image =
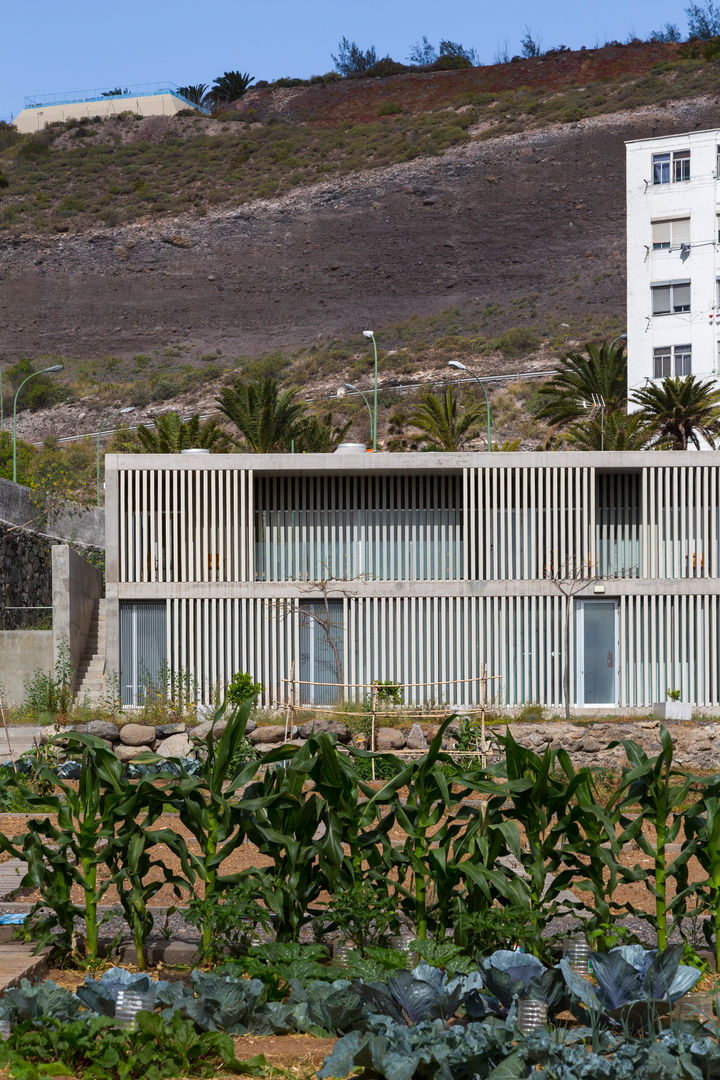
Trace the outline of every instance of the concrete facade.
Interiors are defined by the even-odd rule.
[[[375,679],[404,684],[408,702],[442,700],[457,706],[478,704],[483,668],[487,671],[487,695],[507,708],[535,702],[558,707],[562,702],[562,675],[566,652],[575,707],[645,709],[677,688],[685,701],[711,709],[720,705],[720,454],[646,453],[590,453],[279,455],[108,455],[106,462],[107,669],[120,671],[125,704],[136,704],[143,666],[150,673],[160,664],[191,679],[203,704],[240,669],[264,684],[266,706],[285,701],[292,672],[296,701],[322,703],[334,693],[322,685],[342,681],[349,696],[362,697]],[[569,614],[569,649],[565,647],[565,613]]]
[[[64,641],[68,642],[73,673],[71,692],[75,691],[75,682],[79,665],[85,651],[89,630],[98,601],[103,596],[103,574],[89,564],[67,545],[55,545],[52,550],[53,618],[53,652],[55,660]]]
[[[718,216],[720,212],[719,170],[720,132],[714,130],[630,141],[627,145],[627,304],[628,392],[662,376],[693,374],[701,378],[715,377],[718,371],[720,266],[718,258]]]
[[[53,631],[16,631],[0,631],[0,685],[4,705],[13,706],[21,704],[24,699],[24,680],[36,670],[51,674],[54,669]]]
[[[86,117],[110,117],[125,112],[131,112],[138,116],[171,116],[185,109],[192,108],[199,112],[205,112],[171,90],[162,93],[114,95],[109,97],[94,97],[81,101],[61,101],[26,106],[15,118],[13,122],[19,132],[27,135],[40,131],[48,124]]]

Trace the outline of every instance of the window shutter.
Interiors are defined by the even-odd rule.
[[[672,247],[678,247],[682,244],[690,244],[690,218],[680,219],[667,224],[672,224]]]
[[[652,309],[653,315],[670,313],[670,285],[654,286],[652,289]]]
[[[662,221],[660,222],[653,222],[652,227],[652,237],[653,245],[661,244],[668,245],[671,243],[671,221]]]

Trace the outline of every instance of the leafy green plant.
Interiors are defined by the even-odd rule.
[[[629,764],[623,768],[621,782],[611,805],[615,812],[619,812],[622,832],[617,841],[620,846],[634,841],[642,852],[653,861],[649,870],[638,864],[630,870],[618,862],[617,871],[623,881],[641,881],[655,899],[655,909],[651,916],[630,904],[625,905],[633,914],[648,921],[656,931],[658,948],[666,949],[669,929],[681,919],[686,907],[689,861],[695,852],[696,844],[686,842],[674,859],[668,859],[667,846],[675,841],[683,825],[682,808],[687,805],[693,779],[673,765],[673,743],[666,727],[660,727],[661,752],[651,759],[635,741],[622,740]],[[676,893],[673,900],[668,899],[667,881],[673,877],[676,883]]]
[[[363,955],[368,945],[376,945],[382,942],[388,933],[399,934],[398,900],[369,881],[357,881],[349,889],[336,890],[332,893],[326,913],[331,925],[339,931],[345,940],[350,941]]]
[[[106,1017],[83,1018],[69,1023],[56,1022],[38,1027],[28,1021],[15,1028],[8,1039],[0,1045],[0,1065],[10,1066],[15,1076],[31,1078],[50,1073],[56,1075],[91,1075],[98,1080],[160,1080],[165,1077],[182,1076],[213,1077],[220,1067],[239,1074],[260,1075],[267,1064],[262,1056],[242,1062],[236,1058],[232,1038],[220,1032],[197,1033],[194,1023],[175,1015],[167,1022],[152,1013],[140,1012],[132,1029],[118,1027],[113,1020]]]
[[[262,871],[250,871],[243,874],[232,884],[228,886],[222,896],[193,897],[183,913],[185,920],[191,924],[200,927],[209,926],[211,933],[208,960],[215,961],[225,957],[241,956],[247,952],[257,927],[262,927],[267,933],[271,925],[267,909],[256,899],[262,890],[257,880]]]
[[[228,684],[226,692],[226,700],[232,705],[237,706],[242,704],[246,701],[251,701],[253,705],[258,696],[264,692],[264,688],[261,683],[254,682],[252,676],[245,672],[238,671],[233,677]]]

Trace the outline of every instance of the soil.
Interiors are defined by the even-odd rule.
[[[470,303],[508,305],[525,298],[530,313],[538,306],[585,317],[591,325],[623,324],[625,300],[625,139],[718,126],[720,107],[715,100],[699,99],[599,117],[493,139],[479,139],[436,158],[420,160],[295,190],[286,196],[222,210],[203,219],[175,218],[63,237],[17,237],[0,242],[0,320],[7,363],[24,356],[124,357],[181,344],[190,346],[190,359],[211,350],[231,359],[341,336]],[[20,415],[17,429],[22,438],[41,439],[51,430],[58,435],[93,430],[93,401],[85,400],[78,409],[60,406],[43,413]],[[200,410],[214,402],[215,384],[192,397],[192,408]],[[181,232],[188,246],[177,246],[171,239]],[[517,361],[503,361],[502,370],[517,370]],[[519,313],[515,325],[531,321]]]

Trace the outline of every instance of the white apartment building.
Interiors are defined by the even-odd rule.
[[[648,381],[669,376],[693,374],[700,378],[715,377],[720,369],[718,349],[720,338],[719,318],[720,254],[718,249],[720,214],[720,129],[629,141],[627,145],[627,309],[628,392],[641,387]]]

